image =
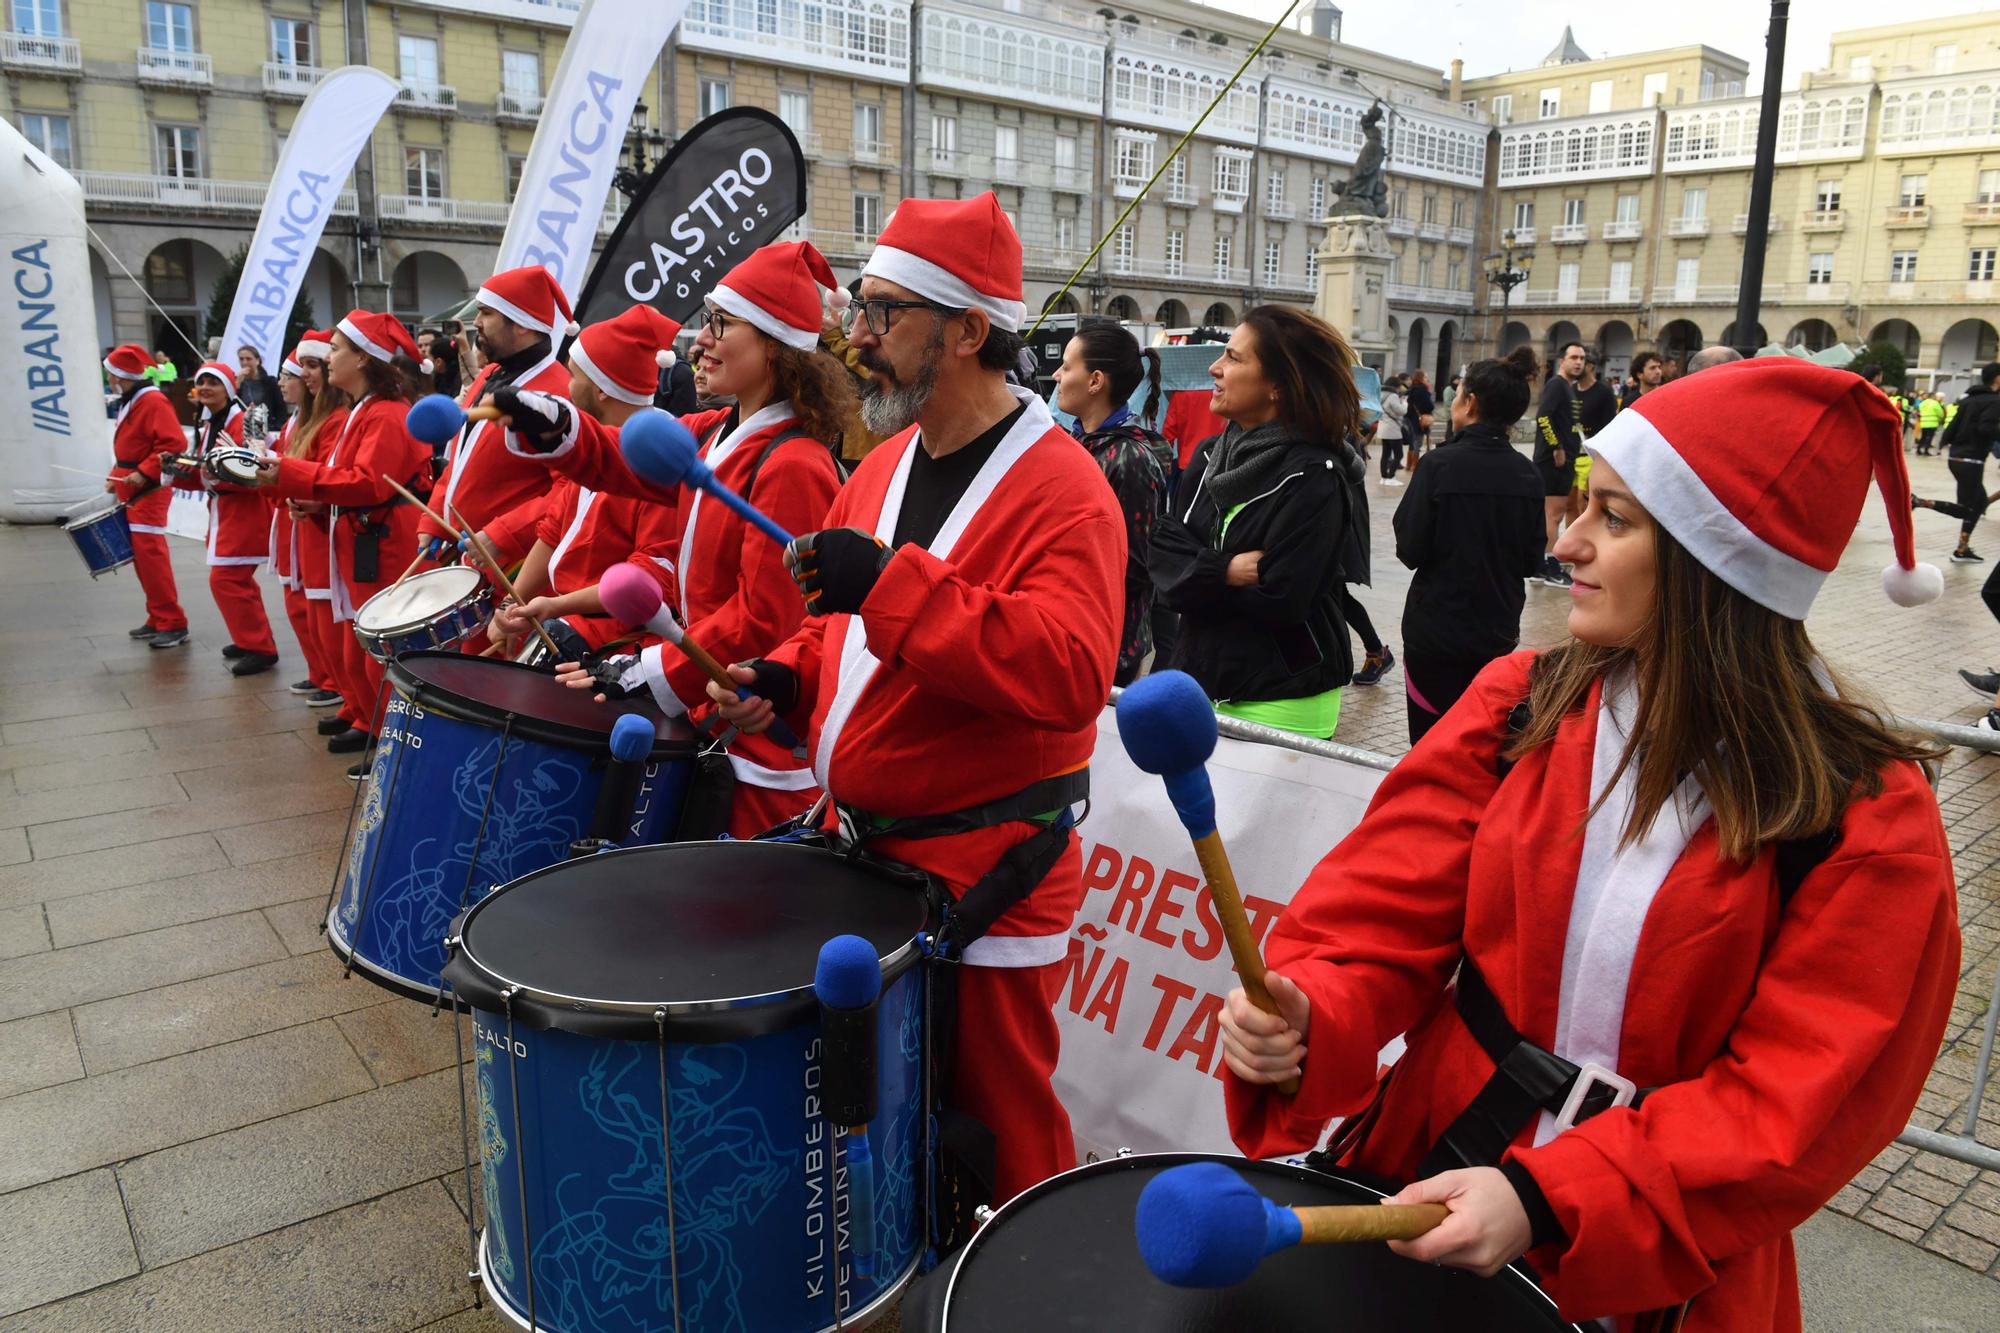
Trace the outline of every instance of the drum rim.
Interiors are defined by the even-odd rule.
[[[436,659],[480,662],[482,669],[508,669],[553,679],[535,668],[498,659],[470,657],[454,651],[425,649],[399,652],[385,666],[385,673],[398,695],[410,703],[463,722],[495,729],[511,724],[512,735],[593,755],[608,750],[609,732],[592,732],[531,715],[510,712],[462,695],[417,676],[410,663]],[[656,736],[646,762],[693,759],[696,752],[694,732],[684,717],[666,718],[649,699],[633,699],[627,709],[654,723]],[[658,734],[662,719],[667,725],[667,734]]]
[[[224,480],[241,485],[256,485],[258,470],[256,460],[261,456],[258,451],[245,447],[231,447],[209,451],[204,460],[212,475],[220,474]],[[228,466],[241,461],[248,461],[248,478],[240,477]]]
[[[62,524],[62,530],[66,533],[92,526],[114,515],[122,513],[128,508],[127,502],[110,497],[105,497],[110,499],[110,503],[85,513],[66,515]]]
[[[813,996],[812,984],[752,995],[693,1001],[668,1002],[604,1000],[547,990],[506,977],[473,955],[464,938],[476,915],[516,887],[563,869],[569,862],[559,862],[501,885],[467,909],[453,927],[446,941],[448,959],[459,959],[505,991],[569,1012],[623,1017],[664,1015],[668,1019],[717,1016],[795,1003]],[[922,922],[909,941],[881,959],[883,989],[887,989],[921,961]],[[721,845],[696,842],[655,844],[618,848],[591,856],[590,860],[618,858],[670,848]],[[769,841],[758,844],[813,855],[821,850],[794,843]]]
[[[997,1233],[1000,1220],[1073,1177],[1085,1174],[1096,1175],[1155,1163],[1172,1166],[1211,1161],[1267,1167],[1279,1167],[1333,1179],[1379,1200],[1390,1196],[1385,1191],[1333,1168],[1310,1166],[1298,1158],[1267,1159],[1232,1157],[1226,1154],[1189,1151],[1149,1153],[1126,1153],[1079,1165],[1034,1184],[1003,1204],[964,1246],[950,1276],[941,1305],[940,1333],[950,1333],[952,1309],[959,1279],[983,1240]],[[1562,1319],[1555,1301],[1518,1260],[1500,1271],[1540,1300],[1565,1329],[1578,1327]]]
[[[467,570],[475,575],[475,583],[470,596],[423,617],[392,625],[373,627],[364,625],[359,617],[367,608],[367,601],[355,609],[355,633],[379,641],[435,626],[448,618],[458,615],[483,600],[491,604],[492,587],[474,571]],[[440,568],[418,572],[383,589],[366,600],[371,601],[405,584],[412,583],[465,566],[444,566]]]

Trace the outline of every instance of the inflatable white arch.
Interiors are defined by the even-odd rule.
[[[59,521],[66,509],[103,492],[103,483],[63,467],[101,475],[113,458],[100,372],[102,345],[95,315],[81,187],[76,180],[5,121],[0,119],[0,479],[0,518],[13,522]]]

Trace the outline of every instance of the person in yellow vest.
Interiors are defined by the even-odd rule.
[[[1945,406],[1934,391],[1923,395],[1917,401],[1917,413],[1918,435],[1916,451],[1918,456],[1930,456],[1933,439],[1945,420]]]
[[[1910,414],[1904,398],[1899,390],[1884,390],[1891,405],[1897,412],[1900,420],[1905,423],[1904,438],[1903,444],[1906,453],[1910,447],[1908,424],[1910,420]]]

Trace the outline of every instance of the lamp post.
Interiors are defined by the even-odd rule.
[[[621,164],[614,173],[613,186],[630,201],[636,199],[654,162],[648,160],[647,149],[651,149],[655,159],[667,145],[666,135],[646,124],[648,108],[643,101],[634,105],[633,121],[620,152]]]
[[[1532,244],[1517,245],[1514,230],[1508,229],[1501,233],[1501,253],[1486,256],[1483,262],[1486,280],[1501,291],[1503,304],[1503,330],[1511,315],[1511,292],[1528,280],[1534,257]]]

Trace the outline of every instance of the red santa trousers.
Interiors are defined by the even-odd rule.
[[[275,656],[277,647],[256,577],[257,565],[218,565],[210,565],[209,582],[211,592],[224,621],[231,642],[247,652]]]
[[[328,668],[312,623],[311,601],[301,589],[287,587],[283,589],[284,608],[307,666],[307,678],[320,689],[338,691],[332,674]]]
[[[185,629],[188,623],[185,613],[179,603],[167,539],[163,531],[170,503],[170,494],[164,490],[157,490],[128,506],[127,515],[133,530],[134,569],[146,599],[148,625],[159,630]]]
[[[347,693],[349,685],[345,677],[342,637],[352,638],[351,623],[333,621],[330,600],[309,599],[308,615],[314,643],[331,682],[328,687],[342,695],[342,703],[336,713],[351,726],[360,726],[358,718],[366,703],[352,700]]]
[[[377,696],[383,680],[383,665],[365,650],[353,632],[353,621],[333,622],[335,645],[340,655],[333,664],[339,683],[338,689],[344,700],[340,714],[355,726],[373,736],[379,734],[380,711]]]

